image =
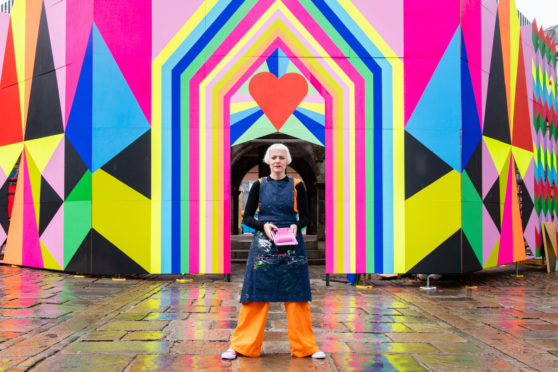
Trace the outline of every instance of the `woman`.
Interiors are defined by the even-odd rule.
[[[307,259],[304,243],[300,229],[308,224],[308,207],[304,185],[300,181],[286,176],[286,167],[292,160],[288,148],[281,144],[273,144],[268,148],[263,161],[270,165],[270,176],[261,179],[252,185],[245,208],[243,223],[256,230],[249,254],[240,301],[241,305],[238,324],[231,337],[230,348],[222,354],[222,359],[235,359],[238,354],[251,357],[260,356],[269,302],[284,302],[287,318],[291,355],[297,357],[325,358],[325,354],[318,348],[312,328],[309,302],[311,298]],[[276,246],[273,242],[272,231],[276,229],[288,227],[295,237],[299,245],[286,247]],[[258,209],[258,219],[253,218]],[[296,216],[298,212],[299,217],[298,222]]]

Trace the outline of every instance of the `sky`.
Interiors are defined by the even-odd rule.
[[[558,0],[515,0],[517,9],[527,17],[532,22],[535,18],[539,27],[542,25],[545,29],[551,26],[558,25]]]

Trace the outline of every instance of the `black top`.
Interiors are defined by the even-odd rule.
[[[253,217],[258,208],[259,201],[260,181],[255,181],[250,190],[244,211],[243,223],[249,227],[263,231],[264,222],[259,221]],[[297,204],[299,220],[298,219],[297,226],[299,231],[304,227],[308,225],[309,219],[308,215],[309,215],[306,190],[302,181],[295,186],[297,193]],[[280,180],[275,180],[268,176],[268,182],[288,182],[288,176]]]

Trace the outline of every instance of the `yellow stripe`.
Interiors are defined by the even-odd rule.
[[[22,131],[24,135],[26,111],[25,102],[25,64],[26,50],[25,46],[26,36],[26,1],[20,0],[15,2],[10,15],[10,19],[12,26],[12,31],[14,47],[14,51],[16,63],[17,77],[19,83],[19,90],[20,106],[22,122]]]
[[[260,41],[259,43],[255,43],[246,54],[246,55],[237,61],[234,68],[230,68],[223,78],[213,89],[217,91],[221,92],[223,86],[226,86],[226,83],[232,81],[232,78],[240,66],[243,67],[251,54],[251,51],[258,47],[263,43]],[[271,27],[261,36],[260,40],[264,40],[266,40],[273,30],[278,27],[287,35],[292,36],[288,39],[294,44],[297,45],[299,49],[305,49],[297,39],[284,25],[281,21],[275,21]],[[319,64],[314,63],[315,68],[321,72],[321,76],[325,77],[326,81],[329,80],[330,86],[333,84],[338,88],[333,90],[337,92],[337,96],[341,95],[342,90],[336,85],[336,81],[331,78],[327,79],[331,74],[326,71]],[[250,39],[250,35],[253,35],[258,28],[258,22],[246,35],[245,38],[236,45],[234,49],[239,49]],[[328,62],[334,70],[340,74],[344,81],[351,81],[344,74],[341,69],[332,62],[328,60]],[[211,80],[227,61],[222,61],[206,79],[207,80]],[[259,23],[265,22],[267,16],[271,14],[271,10],[268,10],[264,16],[260,18]],[[339,233],[343,228],[342,223],[338,223],[337,229]],[[342,129],[343,119],[342,115],[339,115],[340,126]],[[334,246],[340,247],[342,250],[342,244],[335,244],[338,239],[334,239]],[[283,7],[284,10],[287,11],[281,3],[275,3],[274,6],[279,7]],[[337,215],[338,221],[343,221],[343,214]],[[338,195],[341,196],[343,191],[341,188],[337,187]],[[342,114],[342,102],[339,101],[339,110]],[[292,20],[290,21],[297,23],[295,18],[291,16]],[[325,52],[317,45],[316,49],[321,49],[325,56]],[[342,262],[340,262],[341,266],[339,272],[342,272]],[[221,122],[218,118],[214,118],[218,123]],[[203,86],[208,85],[204,79]],[[342,196],[338,199],[342,204]],[[311,39],[311,35],[307,34],[308,39]],[[354,88],[351,93],[354,98]],[[346,84],[351,87],[352,87],[352,84]],[[231,51],[231,55],[236,54]],[[300,30],[302,34],[304,30]],[[342,207],[340,210],[343,211]]]
[[[325,104],[321,103],[305,102],[300,102],[299,107],[324,115],[325,115]]]
[[[384,57],[390,57],[386,60],[392,65],[393,77],[393,147],[394,151],[393,156],[393,162],[394,172],[393,176],[394,208],[394,272],[405,272],[405,217],[404,174],[404,75],[402,63],[398,56],[354,5],[349,1],[342,1],[340,4],[380,51]]]
[[[258,107],[257,103],[254,101],[250,101],[252,102],[239,102],[231,103],[230,106],[230,110],[231,114],[233,114],[239,112],[256,107]]]
[[[152,184],[152,203],[155,202],[159,204],[155,208],[151,207],[151,273],[160,273],[161,269],[161,180],[162,175],[161,162],[162,161],[161,146],[162,135],[161,131],[162,121],[162,109],[161,105],[162,95],[162,66],[172,55],[199,23],[203,21],[206,14],[206,10],[213,7],[218,0],[206,0],[193,14],[179,31],[154,59],[152,65],[152,90],[153,94],[152,105]]]

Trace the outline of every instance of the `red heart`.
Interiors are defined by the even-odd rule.
[[[308,90],[308,85],[306,80],[302,75],[295,73],[288,73],[282,76],[278,79],[273,73],[267,72],[261,72],[254,76],[249,83],[249,91],[251,95],[267,117],[278,131],[292,114],[297,107],[307,94]]]

